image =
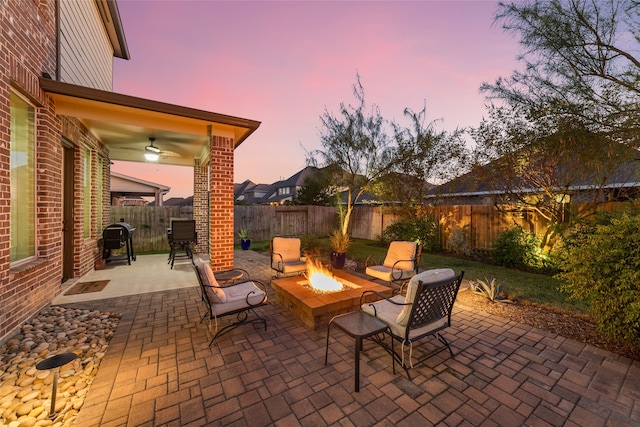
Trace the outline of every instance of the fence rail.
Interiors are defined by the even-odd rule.
[[[456,228],[464,229],[471,249],[480,250],[490,250],[494,241],[504,231],[518,224],[528,231],[541,235],[546,229],[548,222],[544,217],[533,212],[505,212],[493,206],[479,206],[434,206],[431,211],[438,223],[440,244],[444,249],[449,249],[449,238]],[[339,224],[336,208],[315,206],[234,206],[234,226],[236,231],[242,228],[248,229],[250,239],[257,241],[269,240],[274,236],[313,234],[319,236],[327,236]],[[135,227],[134,238],[134,248],[137,253],[160,252],[169,250],[166,233],[172,218],[193,219],[192,207],[111,206],[111,222],[117,222],[121,219]],[[375,240],[385,228],[399,220],[400,216],[390,212],[389,208],[357,206],[353,212],[350,224],[351,237]],[[598,209],[611,211],[619,207],[620,203],[610,202],[598,205]],[[578,210],[583,208],[587,205],[579,205]]]

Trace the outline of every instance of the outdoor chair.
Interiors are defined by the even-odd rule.
[[[195,257],[192,262],[198,278],[201,291],[201,298],[207,311],[200,321],[209,320],[208,329],[212,336],[209,346],[218,338],[238,327],[250,323],[261,323],[266,331],[267,326],[266,319],[256,313],[254,309],[267,304],[267,293],[265,285],[261,282],[250,279],[249,273],[241,269],[227,270],[215,274],[230,276],[236,278],[219,283],[208,262],[204,261],[199,257]],[[235,320],[226,321],[228,316],[235,316]]]
[[[299,238],[285,237],[274,237],[270,243],[271,268],[275,271],[274,278],[281,277],[282,275],[297,274],[302,274],[307,270],[306,259],[301,253],[301,241]]]
[[[448,342],[440,332],[451,325],[451,314],[455,300],[463,278],[464,270],[457,276],[452,269],[435,269],[422,272],[410,278],[405,296],[399,295],[389,298],[375,291],[365,291],[361,297],[361,310],[383,321],[389,326],[392,344],[384,346],[392,355],[393,372],[395,373],[395,362],[399,362],[411,380],[409,369],[423,362],[446,348],[454,358],[453,352]],[[414,342],[430,335],[435,335],[444,346],[423,354],[414,362]],[[365,295],[373,293],[383,299],[372,303],[363,303]],[[393,346],[394,339],[401,343],[399,355],[395,350]]]
[[[193,244],[197,244],[197,236],[195,220],[187,220],[182,219],[171,221],[171,227],[169,232],[168,230],[168,237],[170,249],[169,262],[171,265],[172,270],[178,251],[184,251],[187,258],[191,259],[193,258],[191,246]]]
[[[405,241],[394,241],[390,243],[385,259],[381,264],[373,262],[371,257],[368,257],[365,263],[365,274],[372,277],[385,281],[392,287],[394,294],[399,292],[403,284],[409,279],[415,275],[418,271],[422,249],[422,245],[413,242]]]

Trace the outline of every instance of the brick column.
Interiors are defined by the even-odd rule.
[[[234,209],[233,186],[233,148],[233,139],[213,136],[211,144],[210,197],[209,227],[210,227],[209,250],[213,271],[233,268],[234,262],[233,246],[234,242]]]
[[[208,175],[208,165],[201,165],[200,160],[196,159],[194,163],[194,186],[193,209],[193,218],[196,222],[196,229],[198,237],[198,242],[194,249],[195,253],[207,253],[209,242],[209,207],[208,186],[209,182]]]

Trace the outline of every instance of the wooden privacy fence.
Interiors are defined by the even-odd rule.
[[[335,207],[311,206],[272,206],[252,205],[248,206],[236,205],[234,209],[234,227],[236,231],[245,227],[249,232],[249,238],[256,241],[268,240],[275,236],[295,236],[305,234],[312,234],[320,236],[328,235],[337,224],[337,216]]]
[[[470,249],[485,251],[490,250],[495,239],[503,232],[518,224],[526,231],[542,235],[545,231],[548,223],[546,219],[534,212],[515,212],[507,213],[492,206],[438,206],[429,208],[438,224],[438,235],[441,247],[450,249],[449,238],[456,229],[461,229],[466,237],[466,242]],[[249,238],[255,241],[264,241],[276,236],[295,236],[305,234],[312,234],[321,237],[329,235],[338,225],[336,209],[332,207],[308,206],[234,206],[234,227],[236,231],[242,228],[248,228]],[[111,211],[111,222],[117,222],[121,219],[135,227],[134,238],[134,249],[136,253],[169,251],[166,233],[171,218],[192,219],[192,207],[174,207],[112,206]],[[350,223],[350,233],[352,237],[372,240],[377,239],[384,229],[401,218],[388,208],[380,207],[356,206],[353,212]],[[622,205],[612,202],[598,205],[598,209],[612,211]]]
[[[167,237],[167,230],[170,226],[170,222],[172,218],[193,219],[193,208],[190,206],[165,206],[159,207],[137,206],[111,206],[111,223],[120,222],[121,219],[135,228],[133,236],[133,245],[135,254],[136,253],[169,252],[169,247]]]
[[[449,239],[456,229],[460,229],[467,239],[466,243],[470,249],[485,251],[490,250],[496,238],[503,232],[514,227],[517,223],[527,232],[533,232],[537,235],[543,234],[546,229],[548,222],[544,217],[533,212],[514,212],[506,213],[493,206],[473,205],[462,205],[460,206],[439,206],[431,208],[433,215],[438,224],[438,230],[440,245],[444,250],[451,249]]]

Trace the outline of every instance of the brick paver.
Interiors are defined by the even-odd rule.
[[[377,346],[367,345],[361,359],[361,393],[353,393],[353,340],[337,333],[330,338],[329,365],[324,365],[325,331],[309,331],[287,311],[276,305],[269,284],[271,277],[267,256],[250,251],[237,251],[236,264],[267,285],[272,303],[259,309],[268,320],[268,331],[249,325],[236,329],[209,348],[206,324],[199,321],[204,313],[197,287],[74,304],[81,307],[124,313],[123,317],[77,419],[76,426],[141,425],[175,426],[194,425],[346,425],[447,425],[470,426],[573,425],[640,425],[640,363],[543,331],[457,305],[452,316],[453,327],[444,332],[457,355],[453,359],[444,351],[412,371],[410,382],[401,369],[392,375],[390,356]],[[414,356],[419,357],[422,347],[432,348],[433,342],[414,346]]]

